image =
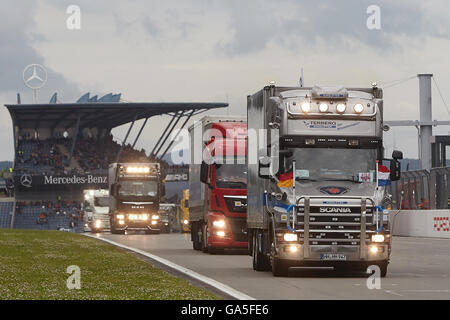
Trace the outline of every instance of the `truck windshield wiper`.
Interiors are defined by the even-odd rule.
[[[362,181],[360,181],[353,179],[324,179],[324,181],[348,181],[358,183],[362,183]]]
[[[241,185],[245,187],[248,185],[244,182],[235,181],[233,182],[230,181],[224,182],[223,181],[217,184],[222,187],[224,186],[222,185],[228,186],[228,185],[232,186]]]
[[[308,178],[300,177],[296,177],[296,181],[317,181],[317,179]]]

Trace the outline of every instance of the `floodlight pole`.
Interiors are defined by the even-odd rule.
[[[149,118],[148,116],[143,123],[139,131],[137,136],[136,137],[132,146],[133,150],[135,146],[145,126]]]
[[[72,143],[69,160],[69,166],[70,166],[73,155],[74,149],[77,139],[79,131],[80,119],[80,114],[77,119],[77,121],[75,130],[74,135],[72,139]]]
[[[418,128],[418,150],[420,169],[429,171],[432,167],[432,148],[431,144],[433,143],[432,127],[439,125],[450,125],[450,121],[442,121],[432,120],[432,108],[431,85],[431,79],[434,74],[418,74],[419,82],[419,91],[420,95],[419,99],[420,115],[420,121],[414,120],[385,121],[384,124],[391,126],[413,126]]]
[[[124,146],[131,131],[132,127],[133,127],[137,117],[137,113],[136,112],[133,120],[129,128],[123,141],[120,149],[117,155],[116,160],[115,162],[118,163],[119,161],[120,156]]]
[[[193,110],[188,116],[184,123],[182,125],[179,131],[177,132],[175,136],[171,141],[163,153],[160,158],[163,158],[168,151],[171,147],[181,131],[181,129],[183,129],[194,113],[195,110]]]
[[[159,145],[159,144],[165,135],[167,131],[172,124],[176,117],[178,113],[175,113],[172,117],[172,118],[169,123],[166,127],[164,131],[161,135],[157,142],[153,148],[149,156],[153,155],[155,151]]]
[[[171,127],[169,132],[168,133],[167,131],[169,127],[169,125],[164,132],[165,136],[163,140],[156,151],[157,152],[152,152],[152,156],[153,155],[157,156],[158,154],[161,150],[171,133],[180,120],[184,113],[183,111],[180,111],[177,119],[173,125]],[[166,133],[167,132],[167,135]]]

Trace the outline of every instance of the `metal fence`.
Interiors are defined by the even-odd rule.
[[[450,208],[449,204],[450,194],[450,167],[443,167],[441,168],[434,168],[429,171],[422,170],[402,172],[402,178],[398,181],[392,182],[391,186],[392,202],[392,208],[408,210],[446,209]]]

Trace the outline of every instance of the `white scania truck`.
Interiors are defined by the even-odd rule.
[[[385,159],[382,141],[383,131],[383,109],[382,90],[376,86],[369,88],[319,87],[278,87],[271,85],[248,97],[248,186],[247,224],[249,239],[249,249],[253,257],[253,269],[260,271],[271,270],[275,276],[287,275],[291,267],[331,267],[338,270],[362,271],[371,265],[379,265],[382,277],[386,275],[391,249],[390,229],[386,206],[390,199],[386,189],[389,182],[400,179],[401,151],[394,151],[391,159]],[[257,132],[256,136],[265,137],[257,143],[251,139],[251,132]],[[390,170],[381,161],[390,162]]]

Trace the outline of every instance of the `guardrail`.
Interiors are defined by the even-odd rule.
[[[444,167],[440,168],[434,168],[429,171],[422,170],[402,172],[402,178],[398,181],[392,182],[391,186],[392,202],[392,208],[404,210],[419,210],[450,209],[450,167]]]

